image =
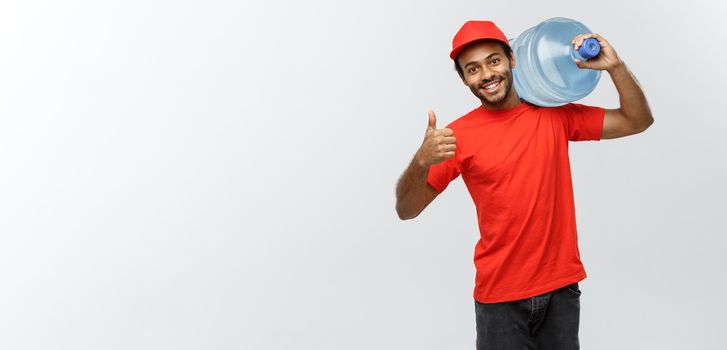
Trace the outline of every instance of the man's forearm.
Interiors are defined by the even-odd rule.
[[[429,168],[421,165],[417,162],[416,156],[414,158],[401,177],[398,182],[396,192],[397,199],[396,210],[399,216],[402,220],[416,217],[421,211],[426,202],[426,193],[427,179]]]
[[[623,115],[630,119],[636,129],[644,130],[650,126],[654,120],[644,94],[636,79],[623,62],[608,71],[619,95],[620,105],[619,109]]]

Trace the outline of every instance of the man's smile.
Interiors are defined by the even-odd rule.
[[[502,79],[498,79],[494,81],[486,84],[486,85],[481,86],[481,89],[485,91],[485,92],[489,94],[493,94],[499,91],[499,86],[500,88]]]

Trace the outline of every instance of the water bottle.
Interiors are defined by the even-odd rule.
[[[600,46],[597,40],[593,38],[585,39],[578,51],[574,50],[572,40],[576,35],[581,34],[592,33],[583,23],[571,19],[558,17],[549,19],[527,30],[514,39],[508,39],[516,60],[516,66],[513,70],[514,86],[521,99],[536,105],[547,107],[558,106],[581,99],[590,93],[596,86],[600,78],[601,71],[578,68],[574,60],[577,58],[583,61],[597,56],[600,51]]]

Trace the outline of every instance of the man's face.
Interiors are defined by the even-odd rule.
[[[492,41],[482,41],[473,43],[460,52],[457,60],[463,72],[463,82],[469,87],[473,94],[479,98],[486,107],[496,109],[501,108],[505,104],[519,102],[516,92],[512,88],[512,68],[515,64],[514,58],[508,58],[499,43]]]

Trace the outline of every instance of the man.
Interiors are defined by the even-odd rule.
[[[578,250],[574,203],[567,142],[618,138],[643,132],[654,122],[644,95],[636,80],[607,40],[596,34],[577,35],[572,42],[576,51],[586,38],[596,38],[601,46],[601,54],[586,62],[574,61],[580,69],[604,70],[609,73],[619,94],[620,106],[617,110],[571,103],[560,107],[544,108],[521,101],[513,85],[512,69],[517,64],[505,36],[495,24],[489,21],[469,21],[456,33],[450,55],[463,82],[481,102],[480,106],[441,129],[436,128],[436,115],[431,110],[423,143],[398,182],[396,211],[402,220],[414,218],[446,188],[449,183],[461,174],[476,207],[480,236],[475,251],[476,280],[474,292],[478,349],[579,349],[578,333],[580,309],[578,282],[587,277]]]

